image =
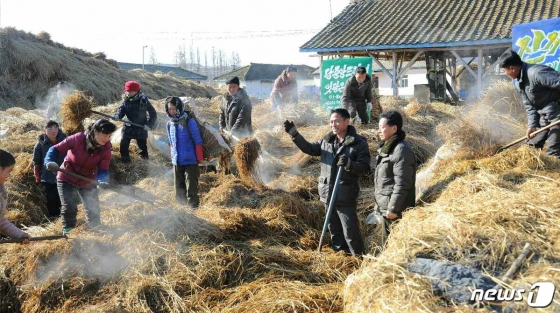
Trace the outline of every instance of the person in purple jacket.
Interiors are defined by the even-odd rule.
[[[6,181],[9,177],[15,165],[16,161],[14,157],[8,152],[0,149],[0,234],[14,239],[21,238],[28,238],[25,241],[21,242],[25,244],[29,243],[30,235],[24,232],[7,220],[5,216],[7,211],[8,199],[8,194],[6,189],[4,185]]]
[[[76,226],[77,206],[81,199],[84,204],[88,226],[92,228],[101,225],[98,191],[95,184],[80,178],[59,171],[59,167],[56,161],[60,154],[67,154],[60,168],[98,182],[99,187],[104,188],[109,186],[109,166],[111,158],[111,136],[116,130],[116,125],[105,119],[100,119],[88,127],[86,131],[74,134],[49,149],[45,158],[45,168],[50,171],[57,172],[57,185],[62,207],[61,211],[63,234],[67,234]]]
[[[203,161],[203,142],[199,129],[195,120],[189,117],[188,112],[184,110],[184,105],[179,97],[168,97],[165,102],[165,109],[170,119],[166,125],[170,146],[172,162],[174,166],[175,193],[177,202],[181,204],[186,204],[194,209],[198,208],[199,203],[198,186],[198,182],[200,174],[198,163]]]

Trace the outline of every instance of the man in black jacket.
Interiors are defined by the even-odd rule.
[[[371,77],[366,73],[366,68],[362,66],[358,66],[353,76],[348,79],[343,90],[342,99],[342,107],[348,110],[352,119],[356,118],[356,112],[361,121],[361,124],[368,124],[369,118],[367,113],[372,107],[372,101],[377,101],[372,88],[372,82]]]
[[[359,191],[359,177],[364,175],[370,170],[370,155],[366,139],[356,133],[356,129],[350,125],[350,115],[346,109],[339,108],[331,111],[330,121],[331,129],[323,139],[310,143],[298,132],[293,121],[284,121],[285,131],[289,134],[296,145],[302,152],[314,156],[321,156],[321,172],[318,186],[320,198],[327,209],[331,198],[339,165],[343,168],[332,214],[328,225],[331,237],[333,251],[344,251],[349,254],[356,255],[362,255],[364,251],[363,240],[359,228],[359,223],[356,210]]]
[[[408,208],[415,206],[416,159],[415,155],[411,147],[405,139],[406,135],[403,129],[403,119],[400,113],[394,110],[390,110],[382,113],[380,116],[378,133],[381,140],[376,161],[375,175],[374,180],[374,194],[376,205],[373,213],[368,216],[365,223],[372,224],[381,224],[383,231],[383,245],[389,233],[390,225],[397,220],[402,217],[402,213]],[[379,221],[375,221],[377,215],[381,217]]]
[[[556,126],[531,138],[530,134],[535,131],[540,127],[544,127],[560,119],[560,73],[548,66],[539,64],[529,64],[522,61],[520,56],[514,51],[503,53],[500,59],[500,66],[505,74],[513,79],[517,79],[518,83],[516,87],[521,94],[528,118],[528,127],[526,134],[528,140],[528,144],[537,148],[542,149],[547,141],[547,154],[560,158],[560,126]]]
[[[228,92],[224,97],[226,100],[222,105],[220,109],[220,131],[226,131],[238,138],[243,138],[252,135],[252,104],[246,92],[243,88],[240,88],[240,81],[238,77],[232,77],[226,81]]]
[[[123,96],[123,101],[113,119],[120,120],[126,116],[129,121],[136,124],[143,125],[145,127],[140,127],[125,123],[122,132],[122,138],[120,144],[120,151],[123,163],[130,163],[129,147],[131,140],[135,138],[140,150],[140,154],[143,159],[148,159],[149,157],[147,146],[148,131],[154,127],[157,119],[157,114],[154,108],[146,96],[140,90],[140,83],[133,81],[128,81],[125,85],[125,92]],[[149,119],[147,115],[149,113]]]

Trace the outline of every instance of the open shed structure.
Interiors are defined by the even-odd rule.
[[[557,17],[560,13],[560,1],[555,0],[383,0],[354,0],[323,29],[310,40],[300,47],[300,52],[316,52],[323,58],[371,56],[373,60],[392,80],[393,95],[398,96],[398,81],[416,61],[425,61],[430,91],[430,100],[435,101],[444,101],[457,100],[458,89],[457,78],[465,71],[474,78],[477,95],[483,90],[485,78],[496,69],[496,62],[500,55],[512,47],[512,25]],[[387,68],[379,61],[384,59],[392,60],[393,68]],[[476,61],[476,68],[470,65]],[[408,60],[407,66],[401,66]]]

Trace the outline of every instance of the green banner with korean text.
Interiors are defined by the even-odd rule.
[[[321,71],[321,104],[324,108],[329,110],[341,107],[341,99],[344,87],[348,78],[354,75],[357,66],[363,66],[366,68],[367,74],[371,76],[372,72],[372,57],[361,57],[359,58],[344,58],[328,60],[323,60]]]

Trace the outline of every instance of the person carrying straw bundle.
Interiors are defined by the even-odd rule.
[[[297,147],[304,153],[314,156],[321,156],[321,170],[318,188],[321,201],[328,207],[333,191],[338,167],[342,167],[339,188],[334,206],[335,211],[331,215],[328,227],[331,237],[333,251],[341,251],[358,256],[364,254],[364,243],[360,232],[357,211],[357,201],[359,193],[359,177],[370,171],[370,156],[368,144],[365,138],[357,134],[355,127],[350,125],[350,113],[345,109],[339,108],[331,111],[330,120],[331,129],[323,139],[310,143],[298,132],[293,121],[284,121],[284,129],[292,138]]]
[[[198,188],[200,172],[198,164],[204,161],[203,150],[203,141],[196,121],[189,116],[188,112],[184,109],[184,105],[179,97],[168,97],[165,102],[165,109],[169,119],[166,126],[170,146],[171,158],[174,169],[175,198],[178,203],[188,205],[194,209],[198,208],[199,202]]]
[[[45,166],[47,170],[57,172],[57,185],[62,207],[61,211],[63,234],[67,234],[76,226],[77,206],[81,200],[84,205],[88,226],[92,228],[101,225],[99,199],[98,191],[95,184],[87,180],[96,180],[99,187],[104,188],[109,187],[109,166],[111,159],[111,137],[116,129],[116,125],[105,119],[99,119],[86,130],[68,137],[64,140],[50,148],[45,159]],[[67,153],[62,166],[59,167],[56,161],[59,155]],[[87,179],[82,179],[71,174],[76,174]]]

